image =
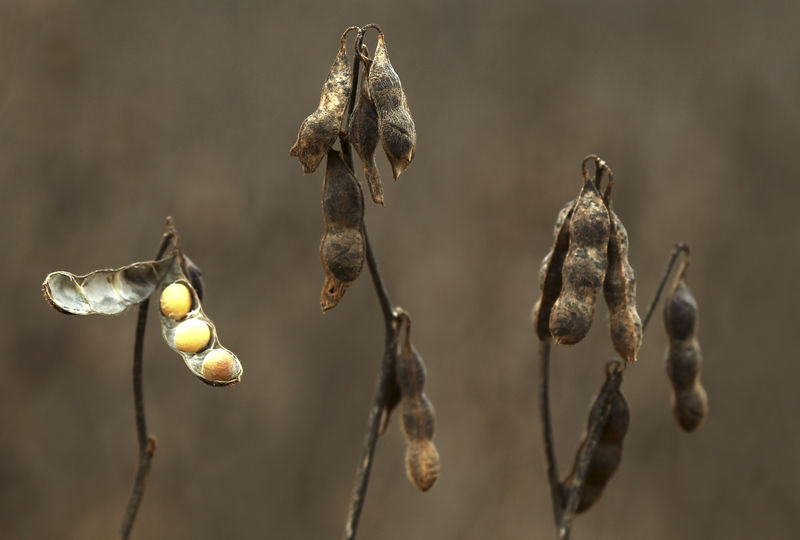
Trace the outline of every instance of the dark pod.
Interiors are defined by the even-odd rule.
[[[359,91],[354,109],[349,119],[348,138],[362,162],[362,166],[372,198],[375,203],[383,205],[383,190],[382,183],[375,159],[375,152],[379,139],[377,110],[369,94],[368,77],[371,61],[366,61],[365,65],[366,73],[362,77],[359,87]],[[366,52],[366,47],[362,45],[362,53]]]

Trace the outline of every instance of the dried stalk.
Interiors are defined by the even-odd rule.
[[[149,298],[141,302],[139,309],[135,337],[133,361],[133,387],[136,429],[139,450],[137,468],[131,493],[119,532],[119,538],[128,540],[143,496],[156,447],[156,438],[147,434],[142,377],[144,340],[149,304]],[[172,221],[168,216],[167,221],[167,231],[164,235],[160,246],[156,255],[155,260],[161,259],[170,243],[177,238]]]

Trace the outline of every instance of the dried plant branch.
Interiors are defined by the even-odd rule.
[[[149,303],[149,298],[140,303],[139,307],[135,337],[133,361],[133,388],[136,428],[139,451],[137,468],[131,494],[119,532],[119,538],[128,539],[134,523],[143,495],[156,447],[156,438],[147,434],[142,377],[143,365],[143,350]],[[157,260],[163,256],[171,242],[175,241],[177,237],[172,220],[168,216],[167,221],[167,231],[164,235],[162,241],[155,258]]]
[[[666,268],[653,299],[644,318],[642,320],[642,328],[645,329],[653,313],[662,293],[669,276],[680,254],[684,252],[687,258],[690,254],[689,247],[683,243],[676,243],[671,254]]]
[[[560,523],[562,506],[558,468],[555,451],[549,402],[549,368],[551,343],[549,339],[539,341],[539,401],[540,415],[545,454],[548,479],[550,486],[554,517],[555,523]]]

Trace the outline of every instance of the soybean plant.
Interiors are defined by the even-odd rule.
[[[373,203],[383,206],[384,193],[374,154],[379,141],[391,166],[394,179],[407,169],[414,156],[416,145],[416,130],[400,80],[389,59],[384,32],[375,24],[362,27],[348,27],[341,36],[339,49],[322,90],[318,108],[302,122],[290,155],[299,158],[304,173],[313,172],[327,155],[322,198],[325,232],[319,250],[325,277],[319,303],[323,313],[335,307],[359,276],[366,259],[385,322],[385,346],[362,449],[342,538],[349,540],[355,538],[368,483],[378,436],[385,431],[393,409],[402,402],[404,431],[408,442],[406,453],[406,470],[411,483],[423,492],[429,490],[438,479],[440,464],[439,455],[432,440],[435,420],[433,408],[423,389],[426,373],[421,357],[411,343],[411,318],[407,312],[390,301],[367,231],[364,215],[364,197],[353,166],[351,145],[357,150]],[[363,42],[365,33],[371,29],[377,30],[378,40],[374,57],[370,57],[368,48]],[[350,32],[356,32],[352,69],[347,63],[346,52],[347,37]],[[339,149],[333,148],[338,139]]]
[[[180,355],[190,372],[202,381],[212,386],[226,386],[238,383],[241,379],[243,368],[235,354],[221,345],[215,326],[205,313],[201,305],[204,288],[201,271],[183,252],[172,220],[168,216],[166,232],[154,260],[134,263],[117,269],[99,270],[80,276],[64,271],[51,272],[45,279],[42,289],[46,299],[56,310],[67,314],[88,315],[92,314],[111,315],[121,313],[135,305],[139,305],[133,356],[133,384],[136,427],[139,450],[137,469],[132,490],[119,532],[119,538],[127,539],[132,529],[144,491],[156,446],[156,438],[147,434],[142,381],[143,347],[150,297],[156,292],[160,301],[160,319],[163,338],[168,346]]]
[[[676,244],[654,298],[644,318],[640,320],[636,307],[636,282],[634,272],[628,260],[628,235],[621,219],[612,209],[611,198],[614,176],[610,167],[593,153],[584,159],[581,166],[583,185],[578,197],[561,208],[555,223],[553,247],[544,258],[539,271],[539,298],[532,311],[532,323],[539,340],[539,404],[548,480],[550,487],[557,538],[563,540],[569,538],[574,516],[588,510],[597,501],[621,462],[624,438],[630,422],[630,408],[620,389],[626,367],[636,362],[644,331],[678,257],[683,253],[688,256],[688,246]],[[623,361],[612,361],[605,365],[605,380],[591,407],[584,435],[579,445],[571,472],[561,482],[555,455],[549,400],[549,368],[552,339],[559,345],[575,345],[586,336],[591,326],[601,288],[608,307],[610,336],[613,347]],[[699,379],[701,356],[696,336],[697,305],[686,284],[687,258],[681,267],[664,310],[665,323],[670,342],[667,358],[667,372],[673,386],[672,407],[679,423],[687,432],[699,428],[707,413],[707,397]],[[594,177],[589,172],[589,163],[594,163]],[[607,178],[605,188],[601,190],[603,178]]]

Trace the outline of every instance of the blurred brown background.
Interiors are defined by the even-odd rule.
[[[135,313],[111,318],[62,316],[49,307],[38,290],[45,274],[58,268],[80,273],[153,257],[168,214],[174,217],[187,252],[205,270],[206,307],[224,341],[246,364],[242,384],[218,390],[198,382],[160,339],[156,317],[150,319],[144,374],[149,429],[160,441],[134,538],[339,538],[384,341],[378,306],[366,271],[334,311],[320,315],[321,172],[306,177],[288,153],[302,119],[313,110],[345,26],[379,22],[418,125],[417,156],[398,183],[386,182],[387,208],[368,207],[366,219],[391,297],[414,315],[414,339],[428,366],[428,394],[437,408],[442,477],[431,493],[419,494],[404,477],[404,441],[396,419],[380,444],[359,534],[362,539],[546,539],[554,536],[536,402],[536,341],[527,319],[537,293],[537,266],[551,244],[551,225],[560,206],[579,192],[579,163],[586,153],[599,153],[616,171],[615,208],[628,227],[643,309],[650,301],[674,240],[686,241],[694,250],[690,280],[701,307],[701,335],[711,412],[704,429],[690,436],[679,430],[669,408],[660,310],[647,332],[639,363],[625,377],[633,417],[621,467],[600,502],[576,523],[575,539],[794,538],[800,476],[797,314],[800,88],[799,4],[736,2],[547,2],[394,2],[153,2],[34,0],[0,3],[0,238],[4,253],[0,310],[0,520],[5,538],[110,538],[117,530],[137,461],[130,375]],[[554,354],[553,412],[562,474],[569,468],[591,397],[600,386],[603,362],[612,356],[602,307],[587,341]]]

